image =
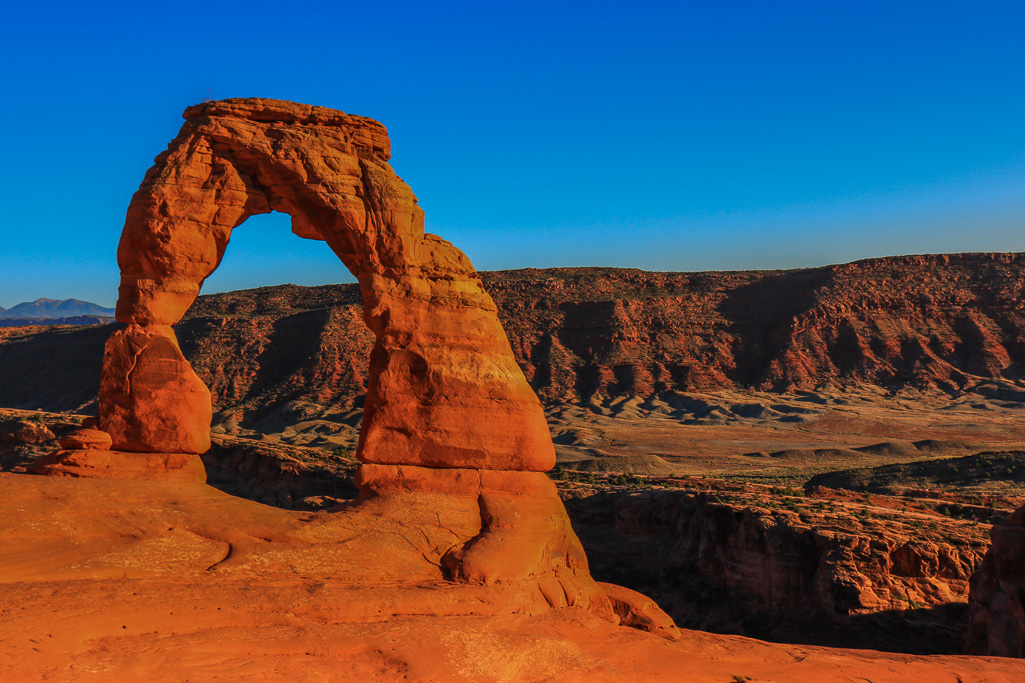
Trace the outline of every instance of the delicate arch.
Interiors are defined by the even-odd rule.
[[[466,256],[443,239],[424,233],[424,216],[412,191],[389,166],[390,145],[385,128],[375,121],[324,108],[266,99],[241,99],[206,103],[188,108],[180,134],[156,160],[130,204],[117,256],[122,275],[116,317],[123,325],[107,343],[100,393],[100,424],[122,451],[203,453],[209,446],[210,394],[185,360],[171,329],[195,299],[205,278],[218,267],[233,230],[250,216],[275,210],[291,215],[293,231],[302,237],[324,240],[359,281],[365,305],[364,320],[376,336],[358,456],[364,463],[500,470],[544,471],[554,466],[554,451],[541,407],[517,365],[491,300]]]
[[[466,256],[445,241],[423,232],[423,215],[410,188],[388,166],[389,144],[385,128],[375,121],[322,108],[260,98],[209,102],[186,109],[182,131],[154,163],[131,201],[117,255],[122,274],[117,311],[119,326],[106,344],[99,399],[100,426],[114,442],[109,450],[62,450],[36,463],[43,474],[202,481],[206,477],[199,455],[210,446],[211,395],[182,354],[171,326],[181,318],[221,260],[233,229],[251,215],[275,210],[291,214],[293,231],[301,236],[325,241],[358,279],[364,302],[364,319],[376,338],[370,362],[368,391],[358,450],[360,500],[346,512],[438,524],[449,538],[446,547],[435,549],[447,578],[475,582],[530,580],[552,606],[579,605],[614,620],[610,600],[590,577],[585,556],[552,482],[542,472],[554,466],[554,449],[541,407],[516,363],[492,302]]]

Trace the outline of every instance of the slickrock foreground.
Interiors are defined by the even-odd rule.
[[[373,509],[341,514],[289,512],[235,498],[200,484],[0,475],[0,495],[5,511],[0,551],[0,680],[172,681],[193,680],[426,681],[680,681],[730,683],[743,675],[754,681],[906,681],[1011,683],[1025,678],[1025,664],[1014,660],[982,657],[926,657],[764,643],[746,638],[685,631],[678,641],[613,624],[580,607],[551,610],[545,597],[529,582],[502,582],[487,586],[446,582],[438,561],[453,532],[430,522],[439,508],[407,508],[404,519],[382,517]]]

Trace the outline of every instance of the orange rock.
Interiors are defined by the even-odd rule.
[[[490,583],[498,580],[521,579],[553,571],[561,577],[590,576],[586,556],[575,534],[553,483],[544,474],[482,471],[479,497],[482,525],[480,534],[450,551],[445,560],[455,578],[473,582]]]
[[[112,444],[112,440],[109,434],[103,431],[96,429],[82,428],[69,433],[58,439],[58,443],[61,449],[68,450],[106,450],[110,448]]]
[[[376,121],[331,110],[275,100],[239,99],[198,105],[187,110],[181,132],[151,168],[131,202],[117,253],[122,275],[116,318],[130,329],[115,334],[108,345],[100,396],[101,426],[112,434],[115,448],[127,450],[200,452],[206,448],[210,404],[178,350],[168,326],[178,321],[221,260],[233,229],[250,216],[275,210],[291,214],[297,235],[325,241],[359,280],[365,306],[365,321],[376,337],[358,457],[364,462],[441,467],[544,471],[554,466],[554,451],[540,405],[516,363],[492,302],[466,256],[447,242],[423,231],[424,217],[411,190],[388,166],[390,147],[385,128]],[[149,356],[139,351],[149,344],[157,345]],[[137,366],[136,357],[148,360],[149,366]]]
[[[535,580],[546,600],[553,607],[580,606],[613,621],[612,607],[604,593],[591,578],[586,557],[553,483],[543,473],[363,464],[356,475],[362,495],[358,510],[383,509],[393,518],[397,507],[411,508],[424,504],[423,496],[428,493],[443,497],[443,501],[425,501],[434,505],[438,524],[450,528],[459,525],[464,529],[461,541],[451,546],[441,559],[451,577],[459,581],[491,585],[500,582]],[[439,518],[442,511],[451,516],[454,504],[460,511],[455,522]],[[391,505],[375,507],[377,500]]]
[[[613,584],[598,582],[598,586],[603,590],[610,600],[614,612],[620,619],[621,625],[648,631],[675,641],[681,637],[681,633],[670,616],[663,611],[654,601],[639,592]]]
[[[136,453],[90,448],[81,450],[60,450],[36,460],[25,469],[32,473],[53,476],[87,477],[107,479],[136,479],[166,481],[180,481],[194,483],[206,483],[206,471],[199,455],[183,453]]]
[[[0,586],[4,616],[0,625],[0,681],[79,680],[129,680],[564,681],[721,683],[725,681],[964,681],[996,683],[1025,681],[1025,663],[1003,658],[931,657],[765,643],[748,638],[689,631],[676,641],[614,624],[580,608],[550,610],[535,581],[513,581],[484,585],[445,583],[437,559],[448,533],[439,527],[425,528],[431,539],[404,521],[374,513],[335,514],[291,512],[243,500],[199,484],[34,477],[0,472],[0,499],[6,503],[0,539]],[[394,493],[398,496],[437,496],[433,494]]]
[[[160,468],[159,458],[138,459],[118,451],[200,454],[210,447],[211,395],[183,357],[170,326],[179,320],[222,258],[233,229],[253,215],[275,210],[291,214],[293,231],[303,237],[325,241],[359,281],[364,303],[364,320],[375,338],[357,456],[364,464],[358,478],[363,497],[348,513],[402,520],[426,538],[442,535],[423,547],[453,579],[466,583],[526,582],[553,607],[579,606],[614,622],[610,601],[590,577],[587,561],[553,484],[541,473],[555,465],[554,449],[541,405],[517,364],[492,302],[467,256],[447,242],[424,232],[424,216],[413,193],[388,165],[390,147],[384,126],[372,120],[321,108],[274,100],[242,99],[203,104],[187,109],[181,132],[148,172],[129,207],[117,253],[122,275],[116,317],[124,326],[107,341],[99,397],[100,427],[111,435],[114,451],[62,451],[36,468],[47,473],[106,477],[122,466],[135,478]],[[169,460],[164,466],[190,474],[192,466]]]
[[[53,440],[55,436],[46,425],[39,422],[24,420],[11,429],[0,431],[0,441],[7,441],[15,443],[35,444]]]
[[[209,391],[192,370],[182,354],[174,334],[169,326],[148,326],[128,325],[125,329],[116,330],[107,341],[99,397],[100,423],[103,430],[111,435],[115,449],[124,451],[202,453],[210,448],[209,427],[212,411]]]

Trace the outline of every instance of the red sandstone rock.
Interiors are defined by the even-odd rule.
[[[456,497],[431,493],[406,494],[424,505],[392,509],[408,518],[383,517],[368,508],[347,514],[289,512],[235,498],[201,484],[32,477],[0,473],[0,499],[5,502],[0,548],[0,586],[4,616],[0,623],[0,680],[149,680],[514,681],[677,681],[719,683],[745,677],[754,681],[950,681],[1008,683],[1024,680],[1025,663],[1001,658],[925,657],[758,642],[751,639],[689,631],[677,641],[605,621],[579,608],[551,610],[534,581],[501,582],[487,586],[444,582],[439,560],[451,534],[437,523],[459,522],[444,503]]]
[[[934,388],[959,397],[964,389],[997,400],[1020,401],[1023,395],[1007,380],[1025,373],[1025,320],[1016,315],[1017,293],[1025,287],[1025,254],[956,254],[876,259],[838,266],[782,272],[653,273],[627,269],[584,268],[481,272],[484,288],[494,299],[514,353],[533,389],[547,401],[578,401],[594,394],[648,396],[653,391],[715,388],[860,386]],[[305,397],[323,405],[349,405],[363,393],[374,336],[365,326],[358,284],[307,288],[288,285],[200,297],[175,330],[191,364],[212,392],[216,410],[236,410],[251,416],[293,398],[300,383]],[[94,400],[103,327],[57,332],[43,328],[0,328],[0,394],[9,406],[32,402],[53,411],[76,408]]]
[[[590,577],[586,556],[573,530],[553,483],[542,473],[364,464],[359,470],[357,483],[362,494],[361,510],[409,508],[423,504],[423,495],[440,497],[436,504],[450,508],[456,506],[465,529],[459,542],[448,546],[441,559],[451,577],[459,581],[491,585],[503,581],[536,580],[547,601],[554,607],[580,606],[612,619],[611,606],[603,592]]]
[[[109,434],[103,431],[96,429],[83,428],[71,432],[58,439],[58,443],[63,450],[106,450],[110,448],[112,444],[112,440]]]
[[[109,479],[138,479],[162,481],[180,481],[194,483],[205,483],[207,474],[199,455],[186,453],[137,453],[91,448],[81,450],[61,450],[37,460],[26,468],[29,472],[51,476],[87,477]]]
[[[297,235],[325,241],[359,281],[364,306],[363,319],[375,337],[357,456],[364,464],[360,477],[362,499],[355,509],[401,520],[433,503],[448,511],[453,520],[431,522],[452,534],[439,556],[452,579],[490,585],[500,581],[533,581],[552,607],[581,606],[611,621],[615,619],[608,599],[589,576],[586,558],[552,483],[541,473],[555,465],[554,449],[541,406],[514,358],[492,302],[466,255],[441,238],[423,233],[424,217],[411,190],[390,168],[387,132],[378,122],[330,110],[274,100],[248,99],[208,103],[187,109],[180,134],[156,160],[130,204],[117,255],[122,274],[116,318],[127,327],[113,333],[106,345],[99,400],[100,426],[112,436],[114,451],[62,451],[36,466],[45,473],[108,477],[120,466],[143,478],[159,460],[135,458],[117,452],[202,453],[210,447],[211,395],[183,357],[170,326],[181,318],[221,259],[233,230],[250,216],[275,210],[291,214]],[[191,463],[172,463],[169,454],[166,467],[191,475]]]
[[[881,617],[913,608],[941,611],[968,600],[968,581],[984,550],[970,524],[937,516],[937,523],[924,525],[917,509],[902,514],[889,507],[879,509],[888,519],[859,516],[857,508],[841,505],[834,511],[816,512],[811,498],[798,513],[781,507],[768,488],[763,497],[751,490],[744,503],[720,501],[731,485],[706,479],[705,485],[723,486],[702,491],[671,489],[612,493],[569,488],[562,492],[575,529],[587,551],[594,575],[627,584],[657,598],[661,607],[683,626],[791,641],[816,628],[827,642],[879,649],[898,646],[924,652],[955,651],[959,635],[950,637],[943,628],[930,632],[919,625],[914,631]]]
[[[1009,657],[1025,657],[1025,506],[1016,511],[1004,524],[996,525],[991,530],[992,544],[983,561],[971,579],[969,628],[965,640],[965,648],[968,653]]]
[[[365,306],[364,320],[376,336],[359,456],[365,462],[428,466],[543,471],[554,465],[554,452],[539,403],[516,363],[491,301],[467,257],[448,243],[423,231],[423,215],[412,192],[388,166],[389,148],[385,127],[367,118],[287,102],[253,99],[208,103],[187,109],[181,133],[148,173],[130,206],[118,251],[122,279],[116,317],[130,327],[109,341],[100,394],[101,426],[113,435],[115,447],[126,450],[201,452],[208,445],[209,405],[166,327],[179,320],[220,261],[233,229],[251,215],[277,210],[291,214],[296,234],[325,241],[359,280]],[[137,372],[135,358],[147,359],[153,367]]]
[[[32,444],[41,443],[56,438],[46,425],[36,422],[25,420],[19,423],[12,429],[0,432],[0,440],[16,443]]]
[[[608,597],[614,611],[619,618],[621,625],[648,631],[675,641],[681,637],[681,633],[673,621],[654,601],[640,593],[624,587],[599,581],[598,584]]]
[[[201,453],[209,449],[209,425],[212,411],[209,391],[192,370],[182,354],[171,327],[164,325],[129,325],[124,329],[115,331],[107,342],[100,391],[99,406],[102,429],[112,436],[114,449],[127,451]]]
[[[584,268],[481,272],[484,287],[493,298],[514,353],[532,387],[543,399],[556,402],[585,400],[593,394],[647,396],[660,391],[751,387],[812,389],[832,385],[929,387],[956,394],[968,386],[1007,401],[1022,397],[1000,378],[1019,376],[1025,369],[1025,352],[1018,342],[1025,327],[1015,315],[1015,293],[1025,287],[1025,254],[956,254],[876,259],[838,266],[782,272],[656,273],[627,269]],[[310,289],[288,287],[205,296],[187,315],[181,337],[189,336],[192,362],[217,396],[220,409],[242,407],[252,385],[273,386],[279,395],[286,395],[294,381],[304,381],[319,403],[345,403],[364,391],[361,373],[370,356],[373,341],[353,335],[347,321],[363,313],[352,284]],[[274,350],[287,347],[294,333],[273,323],[299,311],[305,334],[322,338],[299,367]],[[243,345],[268,349],[259,366],[229,351]]]

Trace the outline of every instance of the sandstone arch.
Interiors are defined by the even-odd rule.
[[[348,527],[378,528],[381,516],[423,535],[423,557],[450,579],[469,582],[528,581],[552,606],[581,605],[614,620],[610,601],[590,576],[585,556],[552,482],[542,473],[554,465],[554,450],[540,403],[517,366],[492,302],[466,256],[443,239],[424,233],[423,215],[410,188],[388,166],[389,141],[384,127],[373,120],[323,108],[265,99],[237,99],[205,103],[186,109],[182,131],[154,163],[131,201],[117,254],[122,276],[116,313],[120,326],[106,344],[100,392],[99,434],[95,429],[33,467],[39,474],[206,481],[199,454],[209,447],[210,394],[179,350],[172,328],[198,295],[203,280],[218,266],[233,229],[251,215],[275,210],[291,214],[293,230],[301,236],[325,241],[359,280],[367,324],[376,336],[358,453],[360,500],[341,517]]]
[[[219,265],[232,230],[250,216],[274,210],[290,214],[294,233],[325,241],[358,279],[365,303],[365,321],[377,338],[372,356],[366,413],[358,453],[364,463],[543,471],[554,466],[554,451],[540,406],[517,366],[490,299],[466,256],[442,239],[424,233],[424,217],[410,188],[390,169],[387,131],[376,121],[323,108],[264,99],[207,102],[187,109],[181,132],[151,168],[131,202],[118,251],[122,275],[116,319],[128,327],[115,333],[108,344],[100,393],[100,426],[112,435],[115,449],[127,451],[201,453],[209,447],[210,400],[205,388],[182,357],[171,329],[196,297],[204,279]]]

